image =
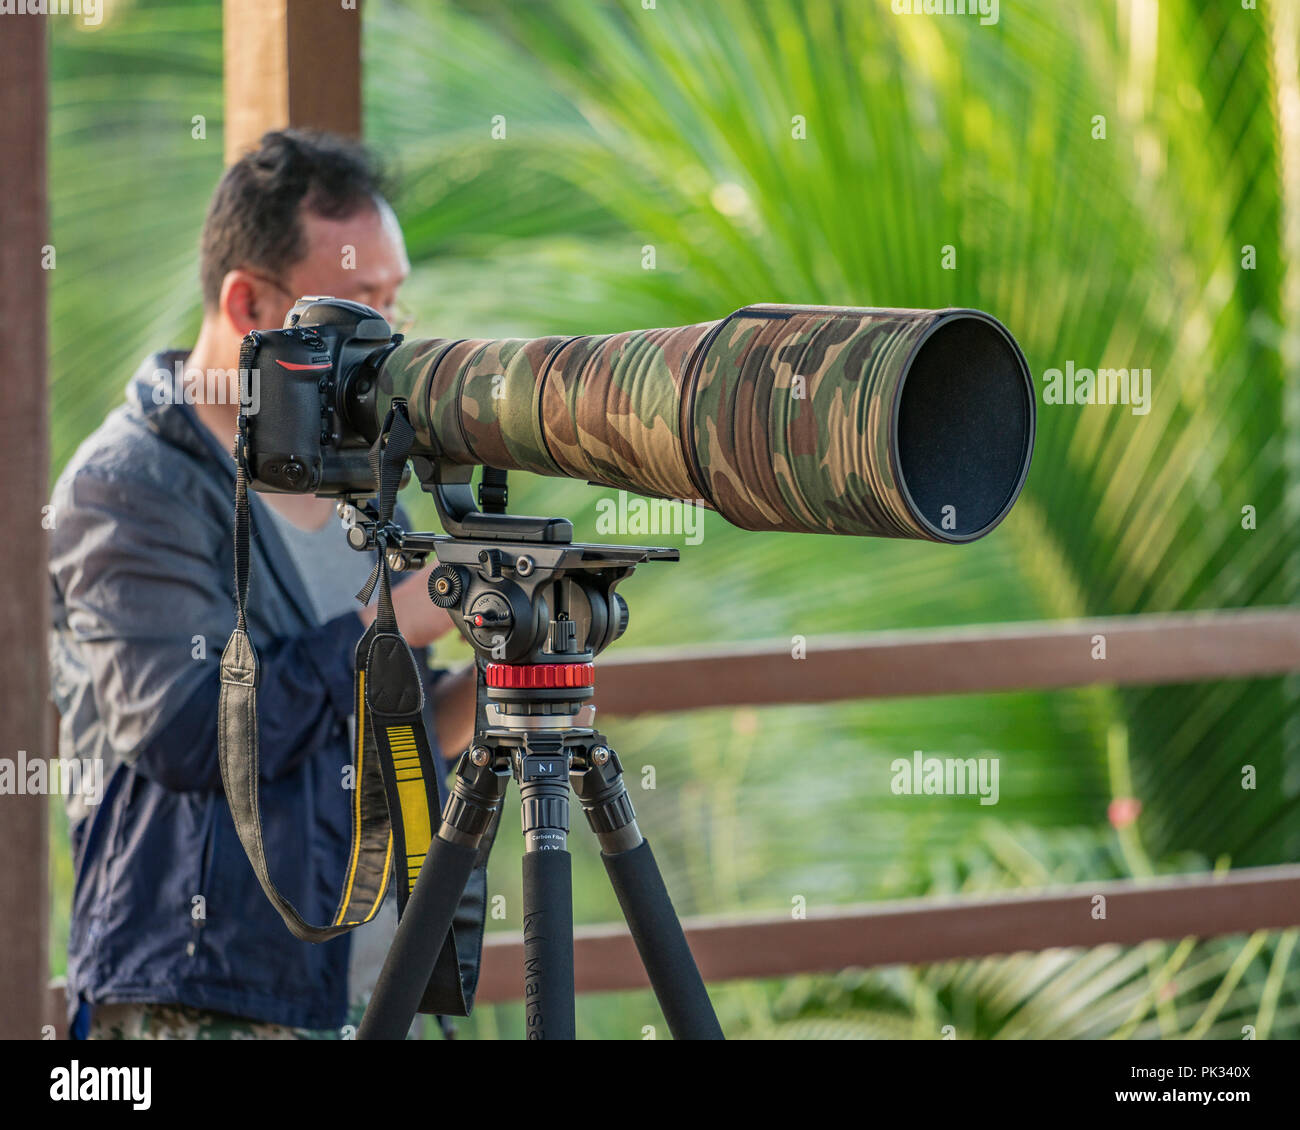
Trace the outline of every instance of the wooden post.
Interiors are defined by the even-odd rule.
[[[343,1],[322,4],[317,0],[224,0],[223,17],[225,103],[225,157],[228,165],[255,146],[264,131],[290,126],[328,130],[350,136],[361,136],[360,0],[348,8]]]
[[[46,19],[6,18],[0,40],[0,241],[0,347],[0,458],[3,462],[4,496],[9,504],[9,530],[0,543],[0,573],[5,579],[4,599],[0,601],[0,757],[17,762],[20,750],[30,759],[54,757],[48,704],[47,645],[48,624],[47,532],[41,524],[49,490],[46,297],[47,200],[46,195],[47,64]],[[0,794],[0,1038],[39,1039],[46,1022],[46,983],[49,977],[48,795]]]

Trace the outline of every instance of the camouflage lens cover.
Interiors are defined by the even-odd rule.
[[[452,463],[485,465],[580,479],[654,496],[703,501],[735,525],[748,529],[917,538],[949,542],[973,541],[997,525],[1020,493],[1032,453],[1035,398],[1028,368],[1014,340],[996,320],[979,312],[757,305],[717,322],[589,337],[455,341],[440,339],[404,342],[383,362],[378,410],[385,413],[394,394],[408,398],[419,444]]]

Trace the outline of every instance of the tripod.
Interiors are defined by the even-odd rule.
[[[528,1039],[575,1039],[571,857],[567,850],[570,788],[577,795],[670,1031],[676,1039],[722,1039],[722,1033],[655,860],[637,824],[617,754],[594,726],[594,657],[627,629],[628,605],[613,588],[642,562],[678,560],[677,550],[573,543],[569,521],[505,515],[504,472],[485,471],[478,512],[467,505],[468,480],[446,484],[432,463],[415,459],[416,472],[435,498],[448,536],[408,533],[362,521],[349,534],[357,549],[380,542],[401,565],[412,565],[433,551],[441,562],[429,577],[430,598],[447,612],[477,654],[478,714],[474,743],[457,762],[452,788],[359,1030],[358,1039],[404,1039],[478,856],[480,843],[496,817],[512,776],[518,784],[522,811],[525,1023]]]

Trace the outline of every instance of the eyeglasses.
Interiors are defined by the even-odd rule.
[[[389,313],[385,317],[394,333],[406,335],[415,325],[415,315],[399,300],[395,300],[391,305]],[[246,273],[272,286],[296,302],[300,296],[274,277],[244,268]]]
[[[389,321],[394,334],[400,334],[405,335],[409,334],[415,325],[416,317],[400,300],[395,300],[392,306]]]

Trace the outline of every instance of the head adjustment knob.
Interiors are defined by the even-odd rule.
[[[619,639],[626,631],[629,624],[629,608],[627,603],[620,593],[614,593],[612,602],[615,615],[615,631],[612,639]]]
[[[450,608],[458,604],[463,590],[460,574],[454,567],[443,564],[431,571],[428,584],[430,598],[435,605],[442,608]]]

